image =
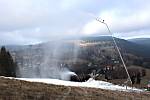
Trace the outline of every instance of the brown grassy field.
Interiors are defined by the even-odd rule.
[[[91,88],[72,87],[60,86],[47,84],[41,83],[30,82],[18,80],[13,79],[13,80],[8,79],[4,78],[0,78],[0,100],[150,100],[150,93],[148,92],[142,93],[128,92],[124,92],[107,90]]]

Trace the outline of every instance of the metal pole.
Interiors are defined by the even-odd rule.
[[[126,71],[128,77],[127,82],[130,81],[131,82],[131,86],[132,84],[131,77],[130,76],[125,63],[122,55],[117,44],[113,34],[110,30],[110,29],[107,24],[108,23],[103,22],[105,21],[99,18],[96,18],[97,21],[103,24],[107,27],[108,32],[110,33],[116,48],[118,52],[121,59],[123,65]]]

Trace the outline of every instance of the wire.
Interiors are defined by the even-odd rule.
[[[123,65],[126,71],[128,77],[127,82],[130,81],[132,85],[132,83],[131,78],[127,69],[127,67],[124,60],[122,55],[120,51],[118,46],[114,37],[114,35],[110,30],[109,25],[108,27],[107,23],[103,22],[105,21],[99,18],[96,18],[97,21],[106,25],[108,32],[110,33],[116,48],[118,52],[121,59]]]

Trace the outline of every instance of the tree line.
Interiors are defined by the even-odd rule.
[[[0,76],[12,77],[16,77],[16,70],[17,66],[16,62],[14,62],[13,58],[10,53],[9,50],[8,52],[4,46],[2,46],[0,52]]]

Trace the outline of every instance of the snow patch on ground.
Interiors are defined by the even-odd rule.
[[[67,81],[56,79],[44,79],[28,78],[15,78],[15,79],[27,81],[32,82],[40,82],[49,84],[60,85],[69,86],[84,87],[97,88],[109,90],[121,91],[132,92],[144,92],[144,90],[135,88],[127,87],[127,90],[125,86],[123,87],[124,86],[115,85],[111,83],[103,81],[98,81],[91,78],[86,82],[75,82]]]
[[[8,77],[0,76],[0,77],[5,78],[14,79],[27,81],[32,82],[37,82],[50,84],[57,85],[69,86],[82,87],[97,88],[109,90],[121,91],[132,92],[144,92],[145,90],[135,88],[127,87],[127,88],[126,90],[126,86],[122,86],[116,85],[113,84],[108,82],[95,80],[91,78],[86,82],[77,82],[67,81],[56,79],[51,79],[35,78],[18,78]]]

